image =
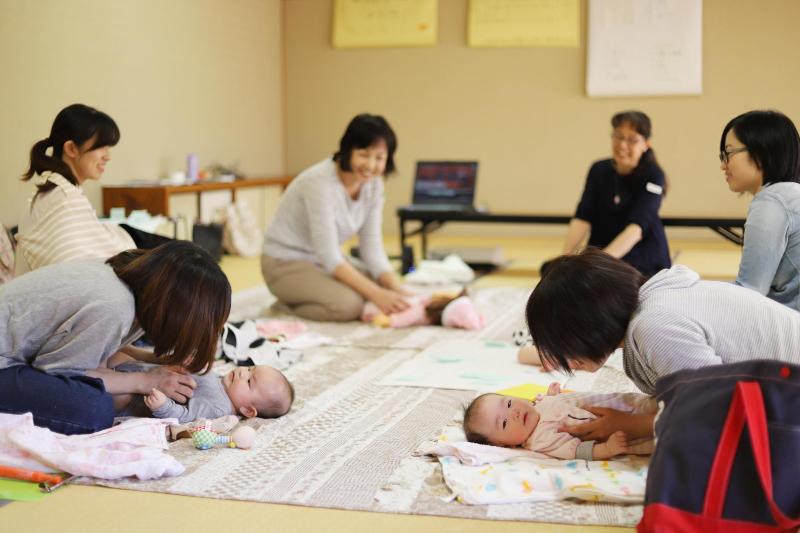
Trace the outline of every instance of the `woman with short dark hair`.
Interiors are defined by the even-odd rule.
[[[532,293],[527,304],[526,318],[536,350],[543,366],[568,371],[579,370],[596,371],[617,348],[622,348],[625,373],[643,392],[653,395],[657,379],[679,370],[758,359],[774,359],[800,364],[800,314],[751,290],[728,283],[701,280],[698,274],[682,265],[663,270],[648,279],[630,265],[599,250],[589,248],[581,254],[558,257]],[[599,419],[568,430],[572,433],[587,438],[603,438],[618,430],[626,431],[631,439],[652,432],[652,420],[601,408]]]
[[[800,137],[795,126],[789,118],[777,111],[750,111],[734,118],[724,127],[720,141],[720,163],[730,190],[741,194],[748,193],[754,196],[747,214],[742,255],[736,284],[752,289],[795,310],[800,310]]]
[[[262,258],[262,272],[269,290],[297,315],[315,320],[348,321],[358,319],[366,300],[371,301],[385,314],[401,311],[407,307],[406,296],[388,261],[382,242],[382,211],[384,203],[383,176],[395,172],[394,155],[397,144],[395,135],[385,118],[376,115],[361,114],[351,120],[340,142],[339,149],[335,154],[300,173],[291,183],[282,197],[274,217],[266,233]],[[360,262],[345,257],[341,250],[342,243],[358,234]]]
[[[659,217],[659,211],[667,186],[665,174],[656,159],[650,140],[652,129],[650,118],[640,111],[625,111],[614,115],[611,120],[612,130],[611,138],[612,158],[595,162],[589,170],[582,196],[568,229],[563,248],[565,254],[577,253],[588,236],[588,245],[604,249],[608,253],[626,262],[648,276],[670,266],[671,262],[664,228]],[[546,272],[547,262],[542,267],[542,273]]]
[[[92,259],[65,262],[43,267],[0,286],[0,412],[18,414],[32,411],[35,424],[64,434],[94,432],[111,426],[114,416],[112,394],[147,394],[155,387],[177,401],[184,402],[191,397],[195,382],[187,373],[207,370],[213,362],[219,337],[230,310],[231,287],[225,275],[208,253],[187,241],[173,241],[148,251],[128,250],[106,260]],[[108,358],[145,334],[154,345],[154,352],[138,351],[131,353],[151,362],[181,367],[174,370],[160,368],[148,373],[119,373],[103,369]]]

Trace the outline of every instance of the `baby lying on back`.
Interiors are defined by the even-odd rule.
[[[400,328],[412,326],[440,325],[445,327],[472,330],[477,330],[483,328],[486,322],[485,317],[479,313],[472,300],[467,295],[465,290],[458,292],[438,292],[431,295],[416,295],[407,297],[405,302],[409,305],[405,310],[387,315],[381,312],[379,308],[372,302],[367,302],[362,311],[361,320],[382,327]]]
[[[162,391],[155,389],[145,396],[135,395],[114,395],[114,404],[118,416],[131,416],[165,418],[176,418],[182,423],[187,423],[197,419],[213,419],[232,414],[250,417],[273,418],[280,417],[288,412],[294,400],[294,389],[283,373],[267,365],[236,367],[222,377],[211,372],[204,375],[192,374],[197,385],[192,396],[184,406],[167,397]],[[135,372],[146,371],[156,366],[138,362],[125,362],[114,367],[114,371]]]
[[[584,393],[572,393],[560,394],[559,383],[552,383],[546,395],[534,401],[496,394],[485,394],[478,397],[466,408],[464,418],[464,428],[467,439],[471,442],[507,447],[520,447],[560,459],[604,460],[623,454],[652,454],[653,444],[651,439],[630,443],[622,431],[614,432],[606,442],[584,441],[558,429],[597,417],[581,407],[591,405],[602,405],[630,412],[645,413],[655,413],[657,407],[655,401],[647,395],[632,393],[598,394]]]

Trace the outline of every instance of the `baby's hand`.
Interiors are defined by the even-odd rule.
[[[556,382],[554,382],[549,385],[547,392],[547,395],[555,396],[561,393],[561,388],[560,383]]]
[[[156,410],[163,406],[166,402],[167,398],[165,394],[159,390],[154,387],[149,394],[145,395],[144,400],[146,406],[152,411]]]
[[[628,449],[627,437],[623,431],[617,431],[610,436],[607,441],[606,444],[610,455],[614,456],[626,453]]]

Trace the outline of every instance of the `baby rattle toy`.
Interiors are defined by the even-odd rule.
[[[218,445],[224,445],[231,448],[249,449],[253,445],[255,438],[255,431],[252,427],[246,426],[237,427],[230,435],[221,435],[215,432],[206,426],[202,426],[193,431],[192,436],[193,445],[200,450],[206,450]]]

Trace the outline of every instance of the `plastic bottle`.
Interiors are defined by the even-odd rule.
[[[198,173],[199,169],[198,164],[198,156],[194,153],[189,153],[187,157],[187,166],[186,179],[187,183],[195,183],[198,179]]]

